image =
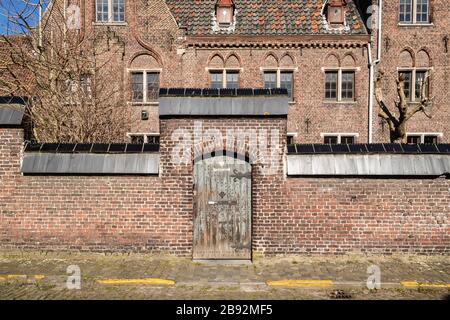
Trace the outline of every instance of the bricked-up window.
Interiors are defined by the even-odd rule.
[[[400,0],[399,13],[399,19],[400,23],[416,23],[420,24],[423,23],[430,23],[429,14],[429,0]]]
[[[96,18],[97,22],[110,23],[120,23],[125,21],[125,13],[124,0],[96,0]]]
[[[331,133],[329,134],[322,134],[324,140],[324,144],[352,144],[356,143],[356,138],[358,134],[354,133]]]
[[[407,136],[407,143],[410,144],[437,144],[439,141],[439,137],[443,136],[442,135],[441,133],[408,133]]]
[[[427,70],[419,69],[413,69],[411,70],[401,70],[399,73],[400,76],[403,75],[405,79],[404,82],[404,90],[406,98],[412,102],[419,101],[421,94],[421,90],[425,76],[426,76]],[[426,85],[425,89],[425,93],[428,97],[429,93],[429,80],[424,84]]]
[[[239,76],[240,74],[238,70],[231,70],[223,69],[221,70],[210,70],[210,87],[213,88],[219,89],[223,88],[227,88],[232,89],[239,88]]]
[[[138,72],[132,72],[131,76],[132,96],[132,102],[138,102],[143,103],[153,101],[158,98],[159,90],[159,72],[141,71]]]

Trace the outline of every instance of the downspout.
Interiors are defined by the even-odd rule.
[[[374,91],[374,78],[375,66],[381,62],[381,54],[382,32],[382,16],[383,0],[379,0],[378,10],[377,27],[378,38],[377,43],[377,57],[375,61],[373,61],[372,56],[371,43],[368,44],[369,71],[369,107],[368,109],[369,115],[368,125],[369,123],[368,138],[368,143],[373,143],[373,113]]]

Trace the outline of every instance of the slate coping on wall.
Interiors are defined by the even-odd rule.
[[[159,145],[146,144],[142,145],[136,144],[68,144],[50,143],[36,144],[28,143],[25,147],[21,171],[24,174],[59,175],[157,175],[159,172]]]
[[[338,153],[321,153],[315,154],[309,153],[288,154],[287,159],[287,176],[357,176],[394,177],[400,176],[417,177],[437,177],[445,175],[450,175],[450,153],[419,153],[415,154],[409,153],[370,153],[350,153],[346,154]]]
[[[22,123],[25,111],[25,106],[18,104],[0,104],[0,126],[20,126]]]
[[[159,112],[160,116],[284,116],[288,115],[289,97],[231,97],[227,98],[221,97],[214,98],[198,97],[164,97],[159,99],[160,103],[159,108]]]

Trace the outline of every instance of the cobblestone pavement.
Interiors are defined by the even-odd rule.
[[[207,264],[194,262],[187,259],[156,255],[124,254],[60,253],[1,251],[0,256],[0,299],[337,299],[341,298],[354,299],[450,299],[450,256],[364,256],[314,257],[300,256],[296,257],[256,258],[252,264],[240,265]],[[124,280],[135,279],[140,280],[150,278],[174,280],[175,285],[103,284],[98,280],[115,279]],[[81,290],[68,290],[66,285],[68,275],[67,267],[71,265],[78,265],[81,271]],[[368,290],[365,285],[368,277],[367,268],[372,265],[379,266],[381,273],[381,290]],[[303,280],[298,287],[268,286],[266,281]],[[326,286],[319,282],[303,283],[307,280],[330,280]],[[403,281],[408,281],[411,285],[407,286]]]

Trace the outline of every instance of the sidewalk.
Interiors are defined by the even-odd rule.
[[[440,299],[448,297],[450,288],[450,258],[446,256],[362,256],[312,257],[256,258],[252,264],[227,265],[220,263],[199,263],[186,259],[158,255],[124,254],[57,253],[21,252],[2,251],[0,255],[0,299],[200,299],[320,299],[341,298],[364,299]],[[68,276],[67,267],[72,265],[79,266],[81,273],[81,290],[68,290],[66,284]],[[366,285],[368,277],[367,268],[372,265],[379,267],[381,274],[381,290],[369,291]]]

